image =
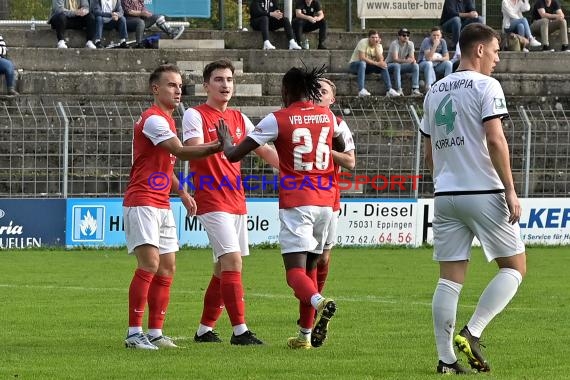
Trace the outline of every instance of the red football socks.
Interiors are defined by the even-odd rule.
[[[155,274],[139,269],[138,268],[135,272],[129,288],[129,326],[132,327],[142,326],[142,322],[145,308],[146,306],[148,293],[151,282]]]
[[[150,285],[148,292],[148,302],[149,308],[148,329],[162,329],[166,313],[170,298],[170,288],[174,277],[170,277],[155,275]]]
[[[326,264],[321,264],[320,261],[317,267],[317,284],[318,292],[321,293],[323,289],[328,275],[329,269],[329,261],[331,260],[327,260]]]
[[[316,284],[313,279],[311,279],[304,268],[295,267],[287,270],[286,273],[286,277],[288,285],[293,289],[295,295],[302,303],[310,305],[311,303],[311,298],[314,294],[318,293],[316,286]]]
[[[241,272],[233,271],[223,271],[221,274],[221,294],[231,322],[232,326],[243,324],[245,324],[245,307],[243,287],[241,277]]]
[[[224,302],[222,297],[221,286],[221,279],[213,275],[204,296],[203,305],[203,311],[200,323],[205,326],[214,327],[222,312],[223,312]]]

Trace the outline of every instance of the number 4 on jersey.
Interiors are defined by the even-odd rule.
[[[436,111],[435,118],[435,122],[436,126],[446,126],[446,134],[451,133],[454,129],[454,124],[457,113],[453,111],[453,102],[450,98],[450,94],[447,94],[440,103]]]

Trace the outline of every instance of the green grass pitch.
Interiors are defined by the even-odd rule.
[[[358,249],[336,248],[333,252],[330,275],[324,294],[337,300],[338,311],[330,326],[329,338],[320,349],[294,351],[286,348],[286,339],[296,334],[297,302],[287,285],[279,252],[274,249],[254,249],[244,261],[244,280],[248,325],[267,345],[254,347],[236,347],[229,344],[231,329],[227,315],[223,314],[217,327],[223,344],[195,344],[192,339],[200,318],[203,293],[211,275],[211,255],[209,250],[183,250],[178,254],[177,268],[164,332],[176,339],[183,349],[148,352],[125,349],[123,343],[127,325],[127,293],[136,259],[127,255],[125,250],[21,251],[0,250],[0,379],[368,379],[435,379],[436,356],[431,319],[431,299],[438,276],[438,265],[431,260],[431,249],[362,248]],[[482,339],[493,372],[475,375],[487,379],[570,379],[570,373],[570,290],[568,271],[570,264],[570,248],[528,248],[528,274],[513,301],[486,329]],[[496,265],[485,262],[479,249],[475,249],[467,280],[461,295],[456,331],[467,322],[483,289],[496,272]]]

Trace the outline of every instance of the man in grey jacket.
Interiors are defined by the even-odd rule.
[[[89,0],[52,0],[52,7],[48,22],[56,32],[58,41],[57,48],[68,48],[65,36],[65,29],[81,29],[86,28],[87,41],[85,47],[95,49],[95,44],[93,43],[95,32],[95,19],[89,10]]]

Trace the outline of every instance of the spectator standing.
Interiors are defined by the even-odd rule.
[[[543,46],[543,51],[553,51],[555,50],[550,48],[549,39],[550,34],[559,31],[562,44],[561,51],[568,51],[568,36],[567,23],[563,12],[558,1],[556,0],[537,0],[534,4],[531,14],[532,18],[531,31],[534,35],[540,34],[540,38]]]
[[[287,282],[299,301],[299,322],[300,330],[298,336],[289,338],[286,344],[293,349],[308,349],[321,346],[327,337],[329,322],[336,312],[336,304],[332,299],[323,297],[317,290],[317,260],[322,251],[332,215],[335,192],[332,186],[323,186],[323,181],[330,181],[333,177],[333,167],[330,157],[333,138],[341,137],[336,119],[330,110],[314,104],[320,100],[319,81],[325,68],[309,71],[299,68],[292,68],[283,77],[281,90],[283,102],[286,108],[272,113],[265,117],[246,138],[236,146],[232,145],[228,127],[222,121],[218,127],[220,138],[224,143],[224,153],[230,162],[239,161],[249,152],[273,140],[279,158],[280,178],[289,178],[289,185],[279,188],[279,215],[281,223],[279,238]],[[318,316],[315,322],[315,309]]]
[[[207,233],[214,257],[213,273],[204,296],[202,316],[199,327],[193,339],[197,342],[221,342],[214,328],[225,307],[230,318],[233,332],[229,343],[236,345],[254,345],[263,343],[247,327],[245,319],[245,305],[242,278],[242,256],[249,255],[246,200],[241,181],[241,162],[230,163],[222,153],[203,159],[191,161],[190,166],[194,176],[195,197],[198,209],[197,217]],[[183,140],[185,145],[192,146],[213,142],[217,139],[216,123],[222,120],[227,124],[236,143],[246,138],[247,134],[254,130],[254,126],[246,115],[228,107],[234,88],[234,67],[230,60],[222,59],[209,63],[203,70],[204,87],[207,94],[206,103],[190,108],[183,115]],[[255,150],[256,154],[278,168],[279,162],[275,150],[266,145]],[[211,186],[201,186],[198,182],[205,177],[212,178]]]
[[[7,59],[7,47],[5,42],[2,36],[0,34],[0,75],[4,74],[5,78],[8,95],[16,96],[20,94],[15,90],[15,75],[14,66],[11,60]]]
[[[435,26],[431,30],[430,36],[426,37],[421,44],[419,54],[419,67],[424,76],[426,83],[426,93],[437,79],[436,75],[441,75],[444,77],[452,73],[453,68],[453,64],[450,60],[446,41],[443,39],[440,27]],[[459,50],[459,45],[456,45],[456,49]]]
[[[459,39],[460,31],[467,25],[471,23],[482,23],[483,21],[476,10],[474,0],[445,0],[443,6],[440,24],[443,32],[452,33],[452,42],[450,45],[450,50],[454,50]]]
[[[120,0],[90,0],[91,12],[94,14],[96,23],[95,44],[96,48],[102,48],[101,37],[102,39],[103,30],[109,30],[114,29],[118,30],[120,36],[119,47],[122,48],[127,48],[127,40],[128,36],[126,22]]]
[[[319,0],[297,0],[295,8],[295,17],[293,18],[292,25],[296,40],[299,45],[302,45],[302,33],[310,32],[319,29],[319,36],[318,49],[327,49],[325,43],[327,36],[327,24],[323,10]]]
[[[89,0],[53,0],[52,5],[51,12],[49,17],[47,23],[51,24],[51,28],[56,30],[57,40],[57,48],[68,48],[65,38],[65,29],[81,29],[86,28],[86,33],[87,41],[85,47],[92,49],[96,48],[94,43],[96,27],[95,17],[90,11]]]
[[[401,80],[402,74],[411,74],[412,80],[412,88],[411,95],[416,96],[420,96],[422,95],[419,89],[419,67],[415,57],[415,49],[413,41],[410,40],[410,33],[408,29],[403,28],[398,31],[398,38],[391,43],[389,49],[386,60],[387,64],[395,64],[399,65],[400,75],[394,77],[396,84],[397,92],[401,95],[403,95]]]
[[[145,7],[144,0],[121,0],[121,4],[124,12],[128,31],[134,31],[137,47],[141,47],[142,41],[144,37],[144,31],[156,24],[156,26],[164,32],[171,38],[175,40],[179,38],[185,30],[184,26],[180,26],[179,28],[172,28],[162,15],[153,14]]]
[[[541,43],[535,39],[531,33],[531,29],[527,20],[522,13],[530,10],[529,0],[502,0],[501,8],[503,16],[502,28],[505,33],[514,33],[525,38],[529,41],[527,46],[534,47],[541,46]],[[525,48],[527,53],[529,51],[524,46],[523,51]]]
[[[253,30],[260,31],[262,32],[263,44],[263,50],[272,50],[276,48],[269,40],[269,31],[273,31],[282,28],[284,28],[287,38],[289,41],[289,50],[301,50],[302,48],[297,43],[294,38],[294,35],[290,21],[277,6],[275,0],[252,0],[249,7],[250,13],[250,25]]]
[[[484,24],[471,24],[463,30],[460,37],[462,56],[458,71],[444,78],[426,94],[424,101],[424,116],[420,128],[425,144],[425,162],[432,174],[434,182],[434,215],[433,222],[434,250],[433,257],[439,264],[439,277],[432,300],[432,313],[436,347],[439,360],[436,372],[451,374],[463,374],[469,372],[458,364],[452,342],[466,356],[471,367],[480,372],[490,372],[490,367],[481,349],[480,337],[493,318],[502,311],[516,294],[526,272],[526,256],[518,222],[521,214],[521,206],[515,190],[509,158],[509,148],[503,132],[502,119],[508,117],[506,101],[500,83],[490,76],[499,61],[499,33]],[[499,270],[482,293],[470,320],[453,339],[459,297],[465,280],[471,255],[471,245],[475,236],[480,241],[487,261],[495,261]]]
[[[371,94],[365,87],[365,75],[371,73],[380,73],[387,89],[386,96],[400,96],[400,93],[393,89],[390,76],[391,71],[396,79],[400,77],[400,66],[394,63],[388,64],[385,60],[383,54],[383,48],[381,44],[381,39],[377,30],[369,30],[368,34],[368,38],[361,39],[357,44],[352,54],[349,64],[349,71],[354,74],[357,74],[358,90],[359,88],[358,96],[370,96]]]
[[[161,65],[150,75],[149,86],[155,99],[153,105],[144,111],[134,127],[133,136],[133,156],[129,182],[124,196],[123,207],[125,233],[128,253],[136,256],[137,266],[129,288],[129,325],[125,344],[127,348],[155,350],[160,347],[169,348],[177,348],[172,339],[162,334],[162,330],[170,297],[170,290],[175,270],[175,253],[179,250],[175,221],[170,205],[170,193],[173,188],[177,190],[183,204],[190,216],[196,213],[196,203],[185,190],[180,188],[174,169],[176,158],[186,160],[204,157],[220,151],[221,141],[199,146],[184,147],[178,138],[172,113],[180,103],[182,92],[182,81],[180,72],[175,65]],[[147,303],[149,309],[148,332],[145,336],[142,327],[143,317]]]

